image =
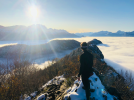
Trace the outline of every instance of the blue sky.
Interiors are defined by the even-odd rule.
[[[126,31],[134,31],[134,0],[0,0],[0,25],[6,26],[19,25],[23,25],[28,26],[34,24],[42,24],[44,25],[48,28],[60,29],[64,29],[71,33],[82,32],[88,32],[107,31],[115,32],[119,30]],[[29,14],[30,13],[28,9],[33,5],[37,7],[39,12],[38,18],[36,18],[36,22]]]

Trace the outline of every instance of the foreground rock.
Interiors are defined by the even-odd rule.
[[[67,87],[66,86],[65,81],[64,83],[65,79],[63,76],[64,75],[56,77],[49,81],[44,85],[37,91],[33,93],[30,94],[32,95],[25,97],[25,100],[59,100],[57,99],[62,97],[61,96],[64,92]]]

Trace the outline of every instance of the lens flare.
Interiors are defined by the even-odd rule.
[[[31,18],[32,17],[33,19],[37,19],[39,15],[39,9],[35,6],[33,6],[29,8],[29,13]]]

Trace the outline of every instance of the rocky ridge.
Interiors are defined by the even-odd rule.
[[[29,99],[27,98],[24,100],[29,100],[33,99],[38,100],[70,100],[76,100],[72,98],[74,98],[74,95],[71,96],[71,92],[75,93],[73,94],[78,93],[78,95],[81,90],[82,83],[77,81],[77,79],[75,82],[76,77],[72,77],[74,78],[71,78],[74,82],[74,86],[73,84],[72,87],[68,89],[66,88],[68,87],[62,85],[65,85],[65,82],[61,81],[59,82],[57,81],[61,79],[56,78],[58,79],[54,80],[56,79],[54,78],[51,80],[46,84],[39,90],[41,94],[41,91],[45,92],[44,93],[37,96],[32,99],[30,95]],[[107,98],[115,98],[113,99],[116,100],[122,100],[121,98],[121,94],[114,88],[110,86],[115,82],[115,81],[119,79],[120,75],[115,71],[111,68],[106,68],[102,69],[105,71],[100,71],[100,70],[96,68],[98,67],[94,68],[94,76],[90,78],[90,84],[92,85],[91,87],[96,87],[97,89],[96,91],[94,88],[92,89],[93,91],[91,92],[98,91],[100,91],[100,87],[103,89],[102,97],[103,99],[101,100],[111,100],[109,99]],[[96,45],[97,42],[95,44],[90,42],[89,41],[88,51],[92,53],[97,60],[103,64],[107,65],[106,64],[104,60],[103,61],[104,57],[102,53]],[[81,54],[82,54],[82,50],[79,48],[71,52],[68,56],[69,57],[77,56]],[[103,86],[98,87],[98,89],[96,85],[93,84],[97,84],[96,83],[98,79],[104,86],[104,89]],[[95,97],[92,97],[91,100],[98,100],[100,99],[95,99]],[[58,82],[61,85],[56,85],[58,84],[56,82]],[[98,41],[96,39],[92,41]],[[61,89],[60,87],[65,87]],[[56,81],[55,83],[52,81]],[[99,40],[98,43],[100,44]],[[63,80],[66,81],[66,79]],[[38,91],[37,93],[39,94]],[[97,93],[99,92],[94,92]],[[63,76],[62,77],[63,79]],[[44,91],[45,90],[47,91]],[[109,95],[106,95],[107,94]]]

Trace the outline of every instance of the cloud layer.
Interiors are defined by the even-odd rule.
[[[91,40],[96,38],[97,39],[101,41],[102,41],[103,44],[102,44],[98,46],[104,55],[105,61],[106,61],[108,65],[112,66],[115,70],[120,71],[121,69],[126,70],[130,70],[134,72],[134,37],[84,37],[80,38],[61,38],[65,40],[71,39],[72,41],[72,39],[76,40],[80,42],[84,42],[84,41],[86,42],[91,41]],[[49,60],[51,61],[52,59],[42,58],[38,58],[40,59],[36,59],[35,61],[38,65],[42,65],[42,67],[45,65],[47,65],[47,61]],[[60,54],[56,54],[59,56],[54,56],[54,55],[50,58],[57,58],[55,57],[59,58],[63,57],[67,54],[68,54],[73,50],[68,50],[70,51],[63,52]],[[4,44],[1,44],[0,46],[4,46]],[[42,45],[42,42],[41,43]]]
[[[101,50],[104,55],[105,60],[107,63],[109,65],[115,69],[115,70],[120,71],[121,69],[125,71],[125,70],[129,70],[133,72],[134,72],[134,37],[83,37],[81,38],[69,38],[71,39],[78,40],[76,41],[82,42],[86,42],[90,41],[94,39],[98,39],[98,40],[102,41],[103,44],[102,44],[98,46],[100,50]]]
[[[107,63],[107,64],[111,65],[114,69],[118,71],[122,69],[125,70],[130,70],[134,72],[134,38],[132,37],[85,37],[81,38],[78,39],[78,37],[76,40],[81,42],[85,41],[87,42],[95,38],[101,41],[102,41],[103,44],[98,46],[104,55],[105,60]]]

